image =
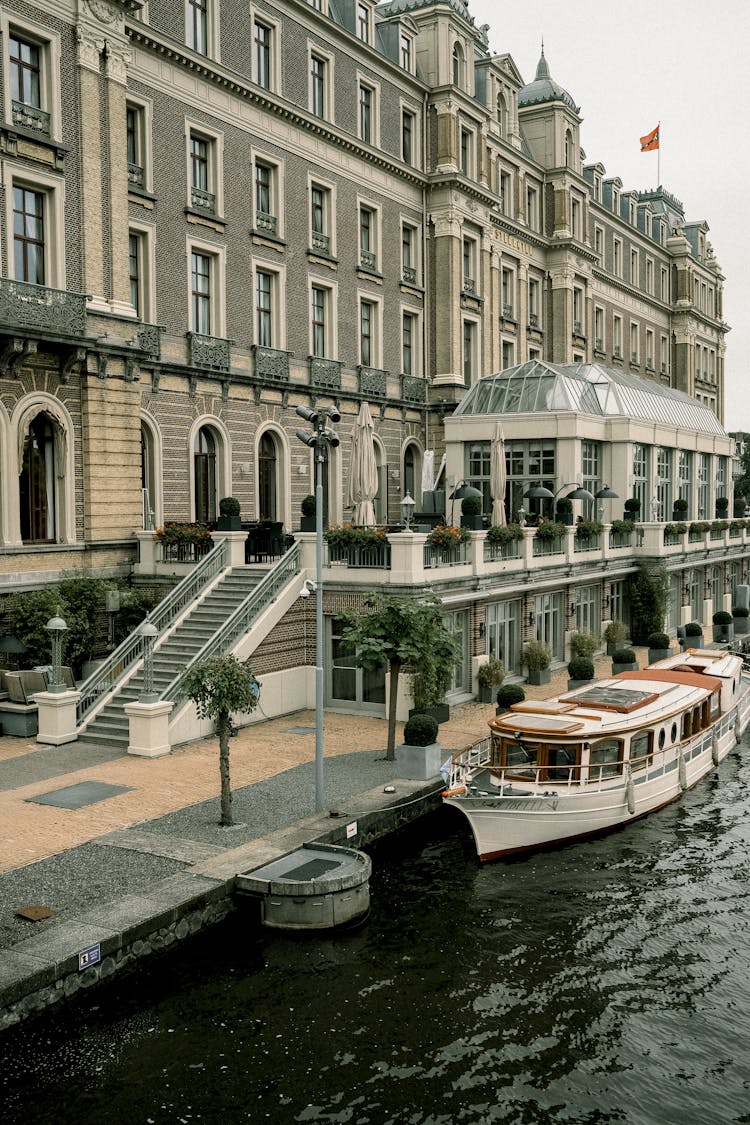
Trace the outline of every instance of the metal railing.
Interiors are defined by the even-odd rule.
[[[179,615],[197,596],[228,564],[229,555],[226,540],[220,539],[204,558],[145,618],[161,633],[171,625]],[[142,638],[135,629],[80,686],[81,696],[77,705],[77,725],[81,725],[92,710],[134,664],[140,661],[142,654]]]
[[[301,569],[301,545],[297,542],[264,577],[210,639],[161,692],[160,699],[174,702],[182,697],[180,686],[186,671],[198,663],[212,656],[227,652],[250,628],[261,612],[277,599],[279,593]]]
[[[462,544],[452,548],[445,548],[431,544],[425,542],[423,550],[423,564],[425,569],[458,566],[468,562],[466,545]]]
[[[390,569],[391,563],[391,543],[385,542],[380,544],[366,545],[347,545],[331,543],[327,543],[328,557],[328,564],[343,564],[352,569],[362,568]]]
[[[485,538],[484,547],[484,561],[488,562],[515,559],[520,557],[520,547],[521,545],[519,540],[510,540],[504,543],[494,542],[488,542]]]

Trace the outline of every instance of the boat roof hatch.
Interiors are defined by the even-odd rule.
[[[576,694],[576,701],[586,707],[611,711],[623,714],[628,714],[643,707],[659,698],[659,692],[627,686],[627,683],[609,681],[597,684]]]
[[[575,708],[575,702],[566,702],[555,699],[547,700],[524,700],[511,705],[511,710],[517,712],[547,714],[562,714],[570,711]]]
[[[509,713],[495,720],[491,725],[496,729],[531,733],[564,734],[572,733],[583,728],[585,724],[578,718],[539,714],[533,715],[514,715]]]

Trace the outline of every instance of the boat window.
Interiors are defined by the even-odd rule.
[[[590,765],[589,776],[592,781],[620,774],[622,769],[623,746],[621,741],[616,739],[603,739],[591,745],[590,752]]]
[[[520,739],[509,740],[505,739],[502,745],[501,764],[514,776],[533,780],[537,779],[537,766],[539,758],[539,744],[525,742]]]
[[[661,728],[659,732],[658,739],[658,745],[660,750],[664,749],[666,738],[666,733],[664,728]]]
[[[692,729],[692,713],[688,711],[683,715],[682,722],[682,738],[687,739],[691,737]]]
[[[671,731],[671,741],[673,744],[677,741],[678,733],[677,735],[678,730],[676,722],[672,724]]]
[[[582,748],[580,744],[563,746],[554,744],[548,744],[545,749],[545,757],[548,769],[540,772],[540,780],[553,780],[559,783],[565,783],[579,780],[580,766]]]
[[[710,709],[706,725],[712,720],[717,718],[721,711],[721,694],[719,690],[713,694],[707,704]]]
[[[630,754],[631,770],[638,770],[646,767],[650,764],[652,755],[652,731],[642,731],[632,736],[630,746]]]

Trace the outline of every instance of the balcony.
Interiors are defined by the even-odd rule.
[[[341,389],[341,376],[342,362],[336,360],[309,356],[309,373],[311,386],[320,389],[333,391]]]
[[[404,265],[402,268],[402,279],[405,284],[415,285],[417,282],[417,272],[415,267]]]
[[[2,278],[0,282],[0,325],[5,327],[43,331],[59,335],[84,337],[87,329],[86,309],[87,297],[83,295],[24,282]]]
[[[214,194],[198,187],[192,185],[191,190],[191,206],[196,209],[213,215],[216,213],[216,199]]]
[[[423,405],[427,402],[427,384],[425,380],[415,376],[401,375],[401,398],[407,402]]]
[[[361,365],[358,368],[359,384],[359,392],[366,397],[385,398],[387,391],[387,384],[388,372],[382,369],[378,369],[367,366]]]
[[[254,371],[256,377],[272,382],[287,384],[290,379],[289,356],[288,352],[253,344],[252,350],[255,362]]]
[[[371,270],[376,270],[377,266],[377,261],[376,254],[372,251],[361,249],[360,252],[360,265],[365,268]]]
[[[539,329],[539,318],[538,313],[532,312],[529,315],[529,327],[532,329]]]
[[[322,232],[313,231],[311,234],[311,246],[312,250],[328,255],[330,254],[330,237]]]
[[[12,117],[14,125],[28,129],[48,137],[50,133],[50,115],[38,107],[17,101],[12,101]]]
[[[462,289],[464,294],[474,295],[476,290],[475,279],[464,275]]]
[[[143,190],[145,184],[145,174],[143,166],[128,162],[128,181],[129,187],[135,187]]]
[[[509,320],[513,319],[513,309],[512,305],[508,304],[503,304],[502,309],[502,317]]]
[[[278,221],[276,216],[259,211],[256,211],[255,218],[255,222],[256,230],[260,232],[276,236],[278,231]]]
[[[188,348],[188,361],[191,367],[222,371],[228,371],[230,366],[230,349],[232,341],[224,338],[213,337],[192,332],[187,332]]]

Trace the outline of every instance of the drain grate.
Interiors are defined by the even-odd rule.
[[[299,726],[295,726],[290,728],[285,728],[281,733],[290,733],[300,735],[315,733],[316,727]]]

